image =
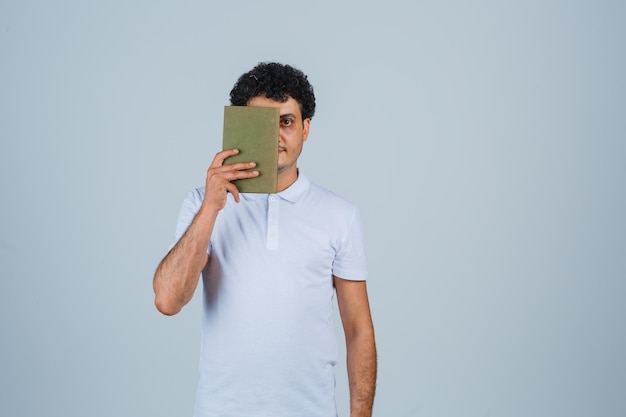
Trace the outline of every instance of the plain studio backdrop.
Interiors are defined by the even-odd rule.
[[[261,61],[278,60],[303,69],[316,89],[318,107],[299,167],[313,180],[359,205],[365,228],[370,277],[369,288],[379,350],[379,374],[375,416],[430,417],[625,416],[626,407],[626,5],[620,1],[389,1],[380,2],[178,1],[1,1],[0,6],[0,271],[0,416],[192,416],[199,350],[200,299],[196,297],[177,317],[162,317],[153,306],[152,274],[172,241],[178,210],[189,189],[204,185],[206,169],[221,144],[223,106],[237,77]],[[349,416],[343,341],[337,324],[342,361],[337,366],[337,400],[340,417]]]

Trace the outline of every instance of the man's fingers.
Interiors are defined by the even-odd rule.
[[[230,150],[226,150],[218,152],[215,156],[210,166],[210,168],[216,168],[222,166],[224,162],[227,158],[237,154],[239,153],[239,149],[228,149]]]
[[[230,192],[233,196],[236,202],[240,202],[240,195],[236,186],[232,181],[249,178],[257,177],[260,173],[254,169],[256,162],[240,162],[228,164],[223,163],[228,158],[240,152],[236,149],[221,151],[216,154],[207,172],[205,200],[203,204],[207,204],[222,209],[226,201],[226,194]]]
[[[231,170],[233,171],[229,171],[219,174],[223,177],[229,181],[248,178],[253,178],[259,175],[259,172],[255,170],[253,171],[235,170]],[[250,169],[253,166],[249,166]]]
[[[216,170],[210,170],[207,180],[206,186],[207,190],[217,190],[223,187],[232,192],[233,186],[236,191],[236,186],[230,182],[241,179],[252,178],[259,176],[259,172],[255,170],[253,171],[229,170],[222,172],[216,172]]]
[[[236,202],[238,203],[240,202],[239,193],[238,189],[237,188],[234,184],[229,182],[225,187],[229,193],[230,192],[232,194]]]
[[[240,162],[236,163],[228,164],[214,168],[211,168],[210,171],[220,175],[238,171],[246,172],[246,171],[256,166],[256,162]]]
[[[236,164],[230,164],[222,167],[210,168],[207,174],[207,180],[212,182],[221,178],[230,181],[247,178],[252,178],[258,176],[259,174],[257,170],[249,171],[257,165],[254,163],[238,163]]]

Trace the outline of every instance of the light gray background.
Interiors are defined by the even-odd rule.
[[[153,307],[152,273],[172,241],[177,212],[189,188],[203,185],[206,168],[220,146],[222,109],[235,78],[262,60],[280,60],[308,72],[318,96],[318,110],[299,166],[314,180],[359,204],[363,216],[371,276],[369,287],[379,346],[380,373],[375,410],[377,416],[626,416],[626,143],[626,8],[623,1],[388,1],[380,2],[309,1],[165,2],[1,1],[0,6],[0,273],[0,416],[191,416],[197,378],[200,300],[196,299],[173,319],[159,315]],[[349,414],[344,362],[338,368],[338,405],[341,417]]]

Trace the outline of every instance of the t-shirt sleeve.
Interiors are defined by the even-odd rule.
[[[175,233],[175,240],[170,249],[179,241],[189,227],[203,202],[204,194],[203,189],[195,189],[190,191],[184,201],[180,210]],[[206,252],[209,253],[209,247]]]
[[[333,275],[343,279],[357,281],[367,280],[368,276],[365,252],[364,239],[359,211],[355,207],[352,215],[346,225],[343,235],[340,239],[333,264]]]

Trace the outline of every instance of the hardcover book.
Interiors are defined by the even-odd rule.
[[[256,167],[250,169],[259,171],[259,175],[255,178],[241,179],[233,182],[241,193],[275,193],[277,189],[278,146],[280,114],[278,108],[270,107],[225,106],[224,111],[223,140],[223,150],[230,149],[239,149],[239,153],[227,159],[224,163],[245,162],[256,162]]]

